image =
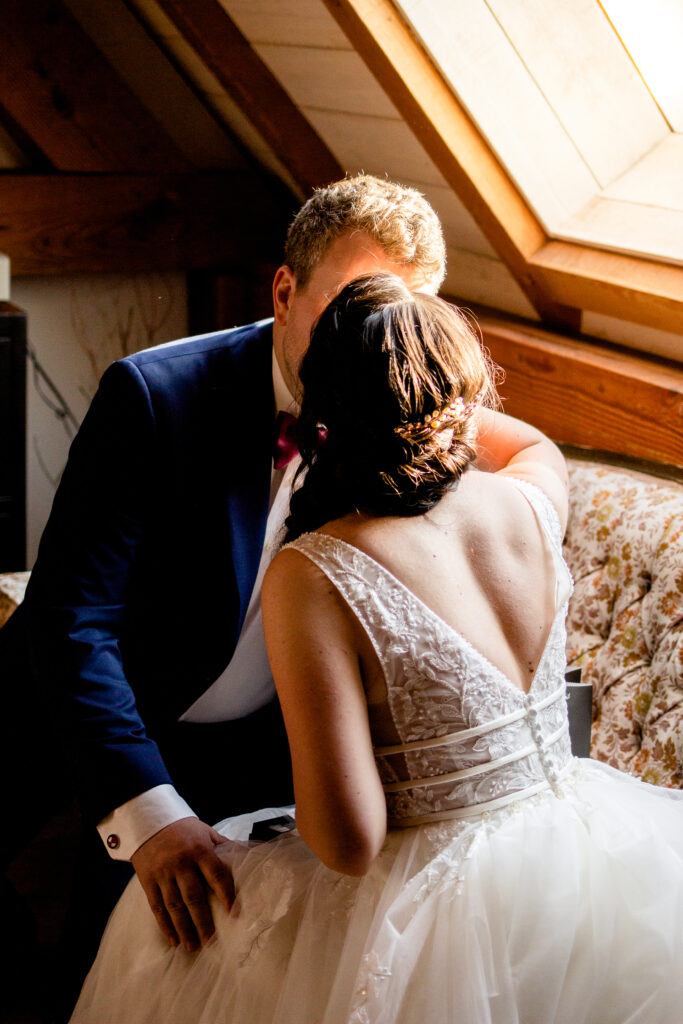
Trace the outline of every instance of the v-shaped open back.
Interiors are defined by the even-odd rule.
[[[559,589],[560,601],[531,688],[527,694],[381,564],[359,548],[330,535],[320,532],[299,537],[291,546],[308,556],[331,580],[363,626],[380,661],[387,685],[387,701],[399,743],[376,751],[392,820],[404,823],[465,814],[491,800],[512,799],[524,791],[547,787],[569,762],[564,675],[564,616],[569,587]],[[527,494],[568,583],[568,573],[561,560],[559,525],[547,498],[531,486]]]
[[[521,687],[490,654],[485,653],[482,645],[449,622],[392,570],[362,547],[332,536],[342,545],[346,544],[372,563],[373,571],[386,575],[388,585],[402,592],[406,601],[413,600],[422,608],[425,614],[437,620],[445,630],[450,631],[494,672],[498,673],[510,685],[527,693],[531,691],[540,666],[559,610],[565,606],[572,587],[570,575],[562,556],[560,525],[555,511],[545,494],[535,486],[515,478],[507,479],[517,487],[529,505],[540,528],[540,533],[553,565],[555,583],[553,603],[544,626],[541,652],[534,667],[527,687]],[[517,661],[526,663],[527,659],[520,655]],[[322,530],[322,535],[329,536]]]

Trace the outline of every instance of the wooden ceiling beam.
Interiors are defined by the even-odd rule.
[[[326,145],[217,0],[157,0],[158,4],[257,130],[307,197],[315,188],[343,177],[343,169]]]
[[[225,270],[280,262],[286,228],[291,216],[291,197],[278,180],[252,171],[180,175],[0,175],[0,250],[10,257],[12,275],[57,275],[111,271],[132,272],[215,268]]]
[[[530,264],[536,277],[554,300],[606,315],[679,334],[683,332],[683,267],[644,258],[616,253],[569,242],[550,240],[531,256]]]
[[[0,98],[7,115],[54,168],[62,171],[162,173],[190,171],[191,166],[147,109],[121,79],[60,0],[2,0],[2,41],[0,45]]]
[[[467,208],[496,251],[504,261],[533,306],[545,322],[579,329],[579,312],[551,299],[530,272],[529,257],[547,241],[543,227],[468,114],[390,0],[324,0],[327,7],[416,136],[436,166]]]
[[[499,389],[505,412],[531,423],[546,433],[556,442],[683,468],[683,369],[649,357],[591,341],[573,340],[531,327],[517,327],[497,318],[483,316],[478,319],[485,343],[493,359],[506,373]]]

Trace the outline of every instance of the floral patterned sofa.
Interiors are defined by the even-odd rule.
[[[657,784],[683,789],[683,485],[598,463],[570,459],[570,514],[564,553],[576,583],[568,615],[568,666],[582,668],[582,682],[593,686],[593,716],[591,755]],[[0,574],[0,626],[20,601],[29,573]]]
[[[591,755],[655,784],[683,788],[683,485],[594,463],[570,460],[570,517],[563,551],[576,585],[569,608],[567,657],[570,667],[582,667],[582,682],[593,685],[593,715]]]

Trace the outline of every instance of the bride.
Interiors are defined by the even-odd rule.
[[[302,365],[303,399],[298,429],[305,476],[292,498],[285,545],[268,570],[261,597],[267,645],[292,751],[297,828],[265,844],[247,841],[254,815],[226,821],[217,828],[233,840],[217,847],[231,868],[237,896],[229,914],[215,906],[216,936],[193,955],[165,942],[134,879],[115,910],[71,1021],[81,1024],[489,1024],[676,1024],[683,1000],[683,800],[679,792],[654,788],[596,762],[571,758],[564,686],[564,621],[571,583],[560,549],[567,513],[566,473],[561,454],[539,431],[490,410],[494,395],[490,372],[476,336],[460,312],[436,298],[411,294],[399,279],[384,275],[351,282],[322,314]]]

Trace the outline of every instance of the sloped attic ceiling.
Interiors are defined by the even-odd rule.
[[[283,234],[295,203],[289,190],[263,169],[198,95],[123,3],[85,5],[74,14],[58,0],[7,0],[0,49],[0,205],[0,248],[10,256],[14,274],[59,274],[111,270],[227,268],[278,260]]]
[[[108,0],[6,0],[0,71],[0,160],[3,207],[11,212],[0,238],[18,273],[54,272],[59,267],[106,269],[127,250],[133,267],[142,268],[156,256],[175,266],[222,265],[276,255],[290,213],[311,188],[347,171],[365,170],[414,184],[429,197],[444,223],[449,250],[448,294],[575,331],[615,317],[638,324],[650,350],[678,359],[683,305],[683,268],[674,261],[637,255],[551,233],[546,207],[532,203],[493,128],[480,126],[472,94],[442,75],[446,61],[423,25],[409,26],[404,18],[436,6],[376,0]],[[471,0],[457,6],[463,21],[478,25],[494,13],[500,27],[507,6],[543,12],[543,5]],[[459,39],[451,26],[442,34],[452,51]],[[493,82],[482,93],[490,109]],[[563,1],[560,10],[567,18],[573,5]]]

